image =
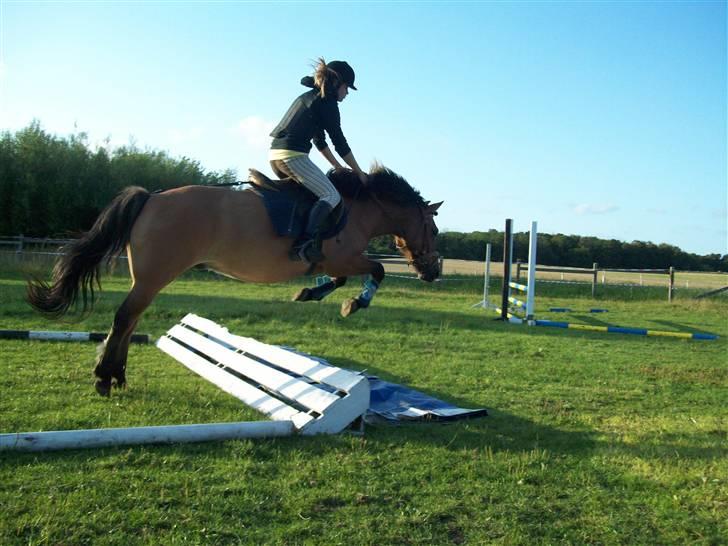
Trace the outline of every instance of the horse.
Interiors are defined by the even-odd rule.
[[[363,186],[353,172],[346,170],[333,171],[328,175],[341,194],[349,219],[340,234],[323,242],[324,261],[314,264],[289,260],[291,238],[279,236],[275,231],[260,196],[250,190],[236,191],[228,187],[186,186],[155,193],[134,185],[123,189],[99,215],[90,230],[66,246],[54,265],[50,283],[33,277],[27,281],[27,300],[35,310],[56,319],[82,304],[82,313],[93,310],[95,287],[100,290],[101,265],[126,251],[133,286],[116,312],[110,331],[101,346],[94,370],[96,392],[109,397],[112,387],[125,388],[127,359],[130,339],[141,315],[160,291],[186,270],[200,265],[239,280],[257,283],[274,283],[314,274],[326,274],[332,279],[321,286],[301,289],[292,299],[296,301],[320,301],[345,284],[348,276],[367,275],[361,295],[343,302],[340,314],[345,317],[369,306],[385,275],[383,265],[365,254],[370,239],[384,235],[393,235],[396,247],[424,281],[431,282],[440,274],[439,256],[435,249],[436,226],[433,218],[442,203],[429,204],[405,179],[380,164],[370,170],[368,183]]]

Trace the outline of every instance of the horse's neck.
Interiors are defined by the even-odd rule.
[[[354,201],[348,200],[346,204],[349,209],[350,218],[349,223],[356,226],[356,228],[366,234],[369,239],[384,235],[399,235],[401,230],[401,220],[398,208],[385,203],[378,203],[371,200],[361,201]]]

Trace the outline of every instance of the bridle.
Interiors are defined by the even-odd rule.
[[[417,252],[408,247],[403,237],[398,236],[395,241],[395,245],[398,251],[404,256],[407,261],[408,266],[412,266],[418,271],[423,271],[432,263],[437,261],[439,255],[435,250]],[[371,195],[372,199],[387,217],[392,220],[396,220],[387,210],[381,202],[376,196]],[[423,240],[427,240],[427,234],[425,232],[428,228],[425,218],[423,209],[420,205],[418,209],[422,220]],[[403,244],[399,244],[399,241],[403,241]]]

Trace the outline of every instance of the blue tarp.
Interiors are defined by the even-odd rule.
[[[436,421],[440,422],[460,420],[487,416],[489,412],[485,408],[475,409],[461,408],[405,386],[384,381],[375,376],[362,373],[370,382],[370,406],[365,417],[366,422],[391,422]],[[294,348],[286,346],[279,347],[315,360],[325,365],[331,365],[328,361],[322,358],[299,351]],[[353,370],[347,370],[353,373],[361,373]]]
[[[370,405],[365,421],[449,421],[487,416],[487,409],[472,409],[460,408],[416,390],[400,385],[384,381],[374,376],[367,376],[371,388]]]

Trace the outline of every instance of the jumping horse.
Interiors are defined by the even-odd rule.
[[[383,265],[365,255],[370,239],[383,235],[393,235],[396,246],[423,281],[432,282],[439,274],[439,257],[435,249],[436,226],[434,218],[441,203],[430,204],[400,176],[385,167],[375,166],[369,174],[369,184],[361,185],[352,171],[331,172],[330,177],[341,194],[348,213],[348,221],[339,235],[323,242],[325,260],[312,266],[304,262],[292,262],[288,255],[292,240],[276,234],[260,197],[253,192],[206,186],[187,186],[153,194],[140,187],[127,187],[102,211],[90,230],[68,245],[55,263],[50,283],[34,278],[27,283],[27,299],[35,309],[56,319],[80,303],[84,313],[93,307],[95,286],[100,289],[101,265],[126,251],[132,282],[131,289],[116,313],[109,333],[101,348],[94,371],[97,393],[108,397],[112,387],[125,387],[127,355],[131,336],[142,313],[163,288],[188,269],[200,265],[240,280],[259,283],[283,282],[306,274],[327,274],[332,280],[320,286],[302,289],[294,297],[294,301],[320,301],[345,283],[348,276],[367,275],[361,295],[342,303],[341,314],[345,317],[368,306],[385,275]],[[262,175],[252,170],[259,182]]]

